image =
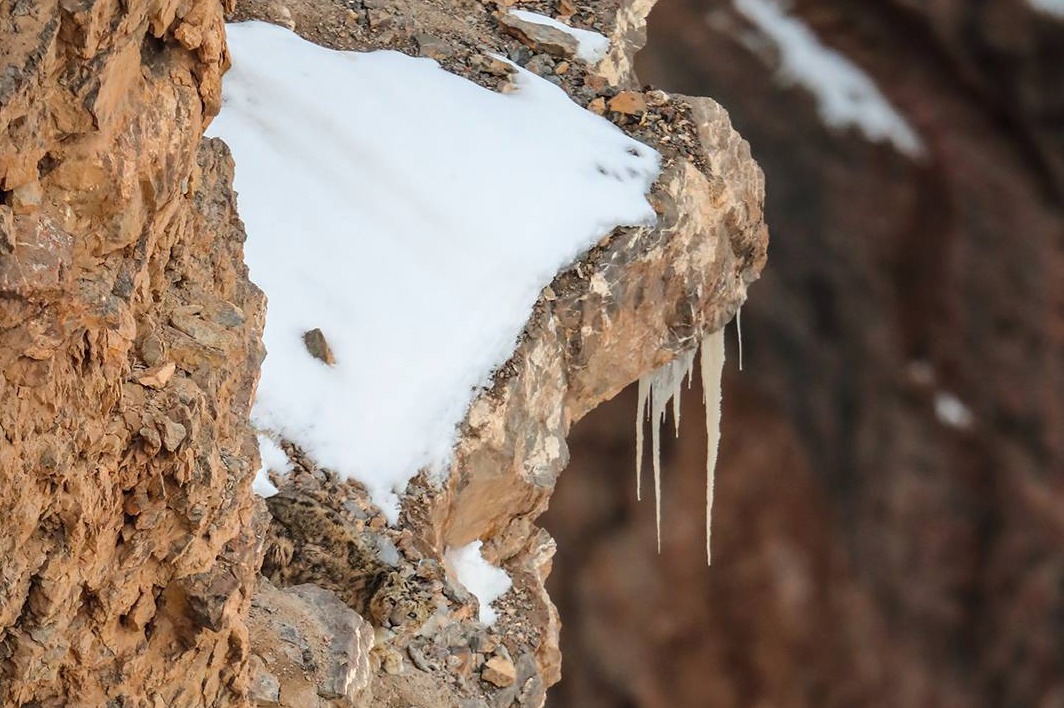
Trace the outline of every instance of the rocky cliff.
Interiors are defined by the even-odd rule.
[[[535,525],[568,458],[566,437],[572,424],[630,382],[693,347],[733,316],[765,261],[766,232],[761,216],[763,177],[722,109],[711,101],[639,91],[631,68],[649,5],[600,3],[539,9],[609,36],[612,49],[595,67],[577,60],[571,41],[513,21],[496,4],[388,1],[241,4],[109,2],[14,2],[0,6],[0,431],[0,697],[3,704],[174,705],[539,705],[559,675],[558,616],[544,589],[555,543]],[[576,100],[662,152],[663,170],[651,198],[659,217],[656,227],[617,229],[543,292],[512,358],[468,411],[453,465],[442,486],[422,476],[408,488],[399,525],[388,526],[358,485],[342,482],[291,444],[284,449],[296,466],[267,507],[250,492],[259,457],[248,418],[260,361],[264,297],[247,279],[229,157],[223,143],[201,139],[205,123],[219,110],[221,77],[228,64],[222,21],[225,9],[233,20],[254,17],[280,22],[325,46],[355,49],[391,48],[437,58],[449,71],[506,91],[509,71],[494,55],[505,56],[563,87]],[[506,569],[514,581],[493,630],[476,621],[476,602],[445,569],[445,549],[483,538],[486,557]]]
[[[243,236],[230,187],[232,166],[224,145],[200,141],[204,123],[219,108],[221,75],[226,66],[221,7],[214,3],[14,3],[0,7],[0,198],[0,428],[0,700],[4,705],[133,704],[148,696],[170,705],[213,705],[242,694],[247,650],[246,620],[259,554],[249,479],[257,453],[246,420],[261,357],[262,295],[248,282],[241,254]]]

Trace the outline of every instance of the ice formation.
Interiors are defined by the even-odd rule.
[[[715,471],[721,434],[720,428],[721,418],[722,377],[725,358],[723,329],[703,339],[700,365],[705,405],[707,440],[707,481],[706,504],[706,541],[707,565],[711,564],[711,525]]]
[[[682,383],[685,377],[690,385],[696,349],[680,354],[677,358],[639,379],[636,421],[636,469],[637,499],[641,499],[642,462],[644,441],[643,433],[644,421],[648,414],[651,421],[652,447],[652,459],[654,479],[657,550],[661,550],[661,509],[660,430],[664,422],[666,408],[671,400],[675,432],[679,436],[681,408],[680,404]],[[711,559],[709,546],[714,473],[720,436],[720,413],[721,383],[724,360],[724,335],[722,329],[703,339],[700,367],[706,405],[707,451],[707,563]]]

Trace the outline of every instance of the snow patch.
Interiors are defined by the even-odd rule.
[[[1027,0],[1029,6],[1037,11],[1057,18],[1064,19],[1064,0]]]
[[[953,394],[941,391],[935,394],[934,403],[934,408],[937,419],[945,425],[959,429],[966,429],[971,427],[974,417],[970,409]]]
[[[257,438],[262,467],[258,470],[253,481],[253,492],[262,498],[269,498],[279,492],[268,476],[268,471],[273,471],[279,474],[284,475],[291,471],[291,463],[286,453],[275,441],[265,435],[259,434]]]
[[[398,519],[398,494],[421,468],[441,472],[449,465],[457,427],[476,394],[490,383],[493,372],[509,358],[542,288],[616,225],[653,224],[655,215],[645,196],[659,173],[660,155],[576,104],[559,87],[517,68],[514,93],[498,94],[442,70],[436,62],[391,52],[339,52],[319,47],[278,26],[252,22],[226,26],[233,65],[223,81],[223,109],[207,131],[226,140],[236,157],[235,185],[248,236],[244,254],[254,281],[267,293],[266,356],[251,418],[258,428],[297,444],[324,467],[362,482],[390,521]],[[335,363],[331,365],[309,353],[302,335],[320,328]]]
[[[558,20],[539,14],[523,10],[511,9],[508,13],[521,20],[535,24],[552,27],[568,34],[578,42],[577,58],[589,64],[596,64],[604,58],[609,49],[609,39],[603,35],[597,32],[575,28]]]
[[[922,157],[925,153],[923,142],[914,130],[881,93],[872,79],[842,54],[822,44],[811,30],[797,18],[789,16],[776,0],[734,0],[735,8],[778,47],[780,63],[778,77],[784,84],[798,84],[811,92],[816,99],[822,120],[831,128],[856,127],[872,142],[890,142],[901,152],[913,158]]]
[[[478,598],[479,606],[479,620],[487,626],[493,625],[497,618],[497,613],[490,605],[510,589],[512,582],[507,573],[485,561],[481,553],[482,541],[477,540],[458,549],[450,548],[445,552],[445,560],[458,581],[471,593]]]

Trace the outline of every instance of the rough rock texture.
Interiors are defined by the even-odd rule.
[[[217,705],[241,694],[247,647],[246,616],[261,550],[253,527],[250,481],[257,453],[246,419],[261,356],[263,297],[247,280],[230,182],[233,165],[223,144],[200,141],[205,119],[218,109],[221,74],[226,65],[220,6],[212,2],[101,2],[90,3],[7,2],[0,5],[0,554],[0,702],[4,705],[128,705],[149,698],[167,705]]]
[[[390,529],[357,485],[344,483],[288,445],[295,467],[267,508],[250,494],[258,457],[247,419],[262,354],[263,296],[246,278],[228,154],[221,142],[200,140],[205,123],[219,108],[221,75],[227,64],[220,5],[214,2],[18,2],[0,4],[0,510],[0,703],[7,705],[175,705],[541,705],[559,674],[558,617],[544,589],[555,543],[535,524],[568,457],[565,439],[571,424],[628,383],[690,348],[733,316],[765,261],[762,175],[722,109],[710,101],[637,91],[631,65],[646,8],[606,3],[564,7],[563,18],[613,36],[614,46],[599,72],[556,48],[549,54],[503,31],[496,4],[435,1],[243,3],[232,17],[258,16],[289,26],[330,47],[397,49],[439,57],[447,68],[488,86],[508,91],[508,68],[488,53],[503,54],[567,89],[575,99],[661,151],[664,170],[651,198],[661,218],[656,228],[618,229],[544,291],[512,360],[469,411],[452,471],[442,486],[422,477],[410,485],[400,526]],[[515,581],[491,630],[476,621],[477,605],[442,562],[445,550],[477,538]]]
[[[489,87],[507,90],[507,66],[489,56],[498,53],[562,86],[578,101],[662,152],[665,164],[651,198],[660,217],[657,228],[618,229],[543,292],[512,360],[497,374],[494,386],[474,402],[465,421],[453,465],[442,488],[428,478],[416,478],[405,497],[399,529],[388,529],[357,485],[340,483],[296,448],[286,448],[298,470],[277,482],[281,492],[268,501],[272,517],[263,572],[280,587],[308,582],[331,589],[375,626],[373,705],[542,705],[546,688],[559,679],[558,616],[543,587],[555,548],[552,538],[535,525],[568,458],[566,437],[571,425],[629,383],[691,348],[733,316],[765,261],[766,231],[760,214],[764,179],[723,110],[711,101],[620,89],[637,83],[629,71],[640,28],[629,7],[608,3],[569,6],[563,19],[619,39],[600,67],[586,67],[560,45],[505,27],[498,17],[505,9],[492,4],[377,0],[354,6],[328,2],[238,3],[234,18],[291,19],[297,33],[326,46],[349,49],[388,47],[437,57],[446,68]],[[509,572],[515,586],[498,604],[500,619],[489,631],[476,621],[475,603],[441,562],[445,549],[483,539],[485,556]],[[550,6],[529,6],[532,10],[558,15]]]
[[[773,258],[743,311],[745,372],[737,374],[731,349],[718,482],[714,566],[708,573],[685,562],[701,552],[697,491],[702,440],[694,395],[679,441],[666,449],[665,518],[692,519],[693,528],[666,523],[662,557],[654,556],[653,510],[615,479],[631,467],[635,447],[629,432],[634,391],[599,410],[574,431],[571,461],[543,521],[560,547],[550,588],[563,616],[564,677],[549,701],[556,706],[1013,706],[1060,705],[1063,697],[1061,619],[1064,608],[1064,437],[1064,247],[1060,181],[1063,24],[1033,12],[1023,1],[953,2],[802,0],[792,4],[820,38],[864,67],[929,148],[927,160],[915,163],[854,133],[825,129],[807,92],[775,82],[773,53],[751,40],[750,28],[726,1],[663,0],[650,19],[650,43],[640,58],[640,76],[667,89],[710,94],[726,107],[767,175],[766,217],[774,230]],[[943,393],[954,394],[972,412],[971,426],[952,426],[935,415]]]
[[[315,585],[297,585],[282,591],[275,588],[264,579],[254,597],[248,622],[250,642],[255,652],[252,657],[249,696],[252,702],[264,705],[327,706],[339,700],[358,705],[368,702],[367,690],[371,677],[370,653],[375,638],[371,626],[331,591]]]

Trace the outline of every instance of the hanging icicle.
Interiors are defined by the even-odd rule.
[[[680,398],[683,379],[691,377],[696,350],[683,353],[671,362],[640,378],[638,389],[638,402],[636,420],[637,461],[636,466],[637,499],[641,500],[641,477],[643,446],[643,427],[649,401],[652,442],[652,462],[654,478],[655,502],[655,513],[657,533],[657,544],[659,552],[661,539],[660,526],[661,513],[660,509],[661,485],[660,448],[660,429],[663,424],[668,403],[672,401],[676,435],[679,435],[680,405]]]
[[[636,475],[637,499],[641,501],[641,484],[645,418],[649,415],[651,426],[657,548],[661,549],[661,494],[660,429],[664,424],[665,412],[671,400],[676,435],[679,435],[681,408],[680,404],[682,381],[686,377],[690,386],[696,350],[691,350],[682,354],[674,360],[639,379],[636,419]],[[723,329],[709,335],[703,340],[700,363],[703,388],[706,405],[707,455],[706,529],[707,563],[711,560],[710,541],[714,478],[720,435],[722,373],[724,362],[724,334]]]
[[[701,356],[701,372],[705,404],[707,443],[706,540],[707,565],[711,564],[711,536],[715,470],[721,434],[721,425],[722,376],[725,357],[723,329],[709,335],[703,340]]]

